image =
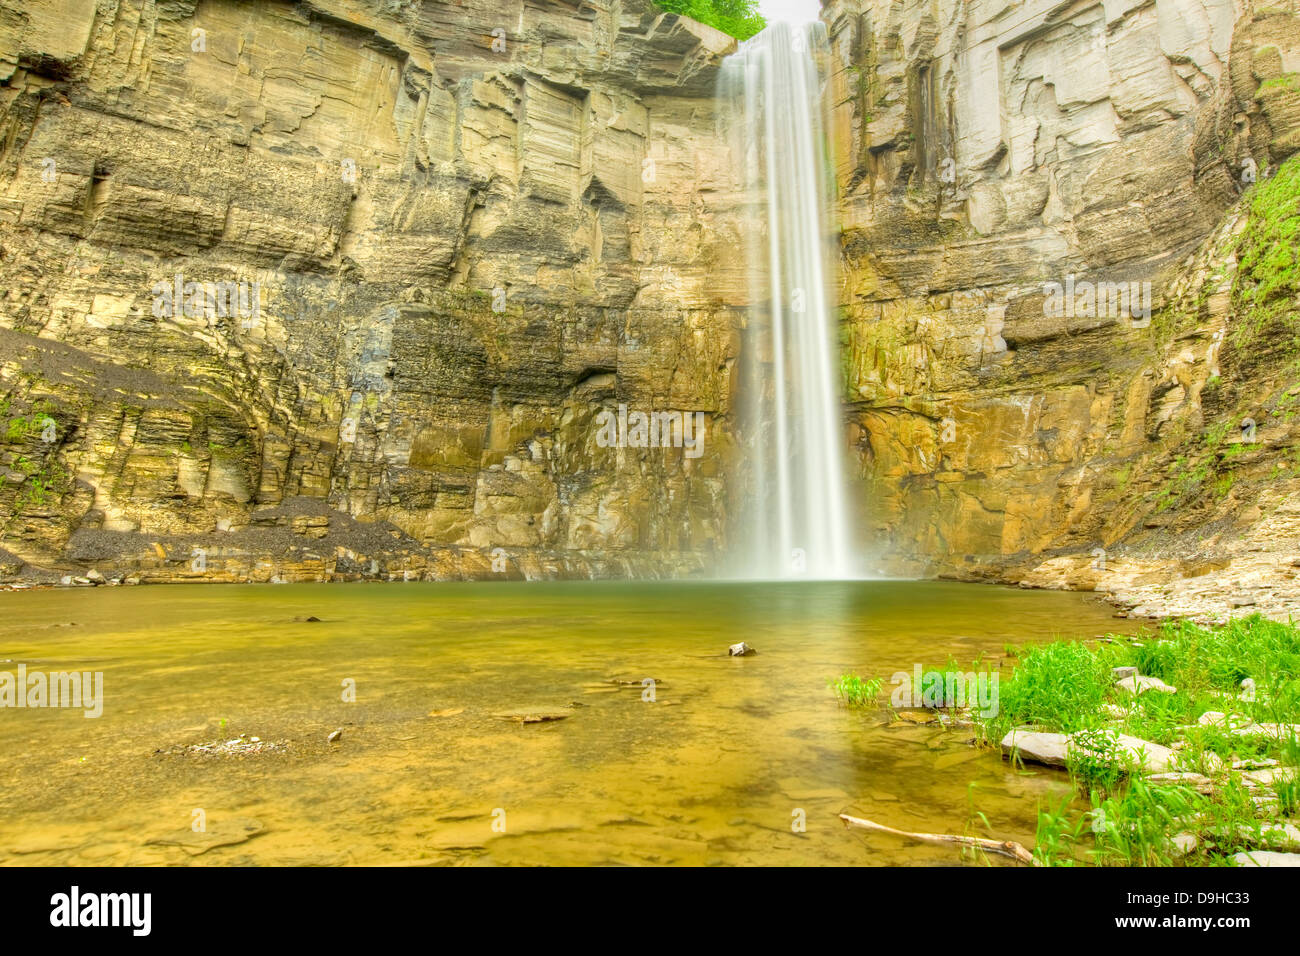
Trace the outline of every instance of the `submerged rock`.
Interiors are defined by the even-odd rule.
[[[745,642],[741,642],[731,645],[728,649],[728,655],[733,657],[742,656],[748,656],[756,654],[756,650]]]
[[[146,840],[146,845],[171,846],[179,847],[192,856],[200,855],[217,847],[241,844],[267,831],[259,820],[248,818],[233,818],[206,822],[204,830],[196,832],[189,826]]]
[[[537,710],[517,710],[497,713],[492,715],[499,719],[508,720],[523,724],[539,723],[560,721],[572,716],[572,711],[535,709]]]
[[[461,713],[466,709],[463,707],[455,707],[451,708],[447,708],[430,711],[427,716],[433,718],[437,718],[454,716]]]

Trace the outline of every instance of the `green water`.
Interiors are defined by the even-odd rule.
[[[1015,771],[995,753],[969,747],[970,731],[892,722],[884,710],[866,714],[840,707],[826,683],[846,670],[877,677],[984,656],[1005,661],[1004,646],[1061,637],[1090,637],[1127,625],[1092,596],[932,582],[772,584],[506,583],[136,587],[0,593],[0,669],[103,671],[105,707],[97,720],[68,709],[0,709],[0,862],[7,864],[875,864],[960,863],[960,851],[845,830],[836,815],[846,809],[899,829],[967,833],[973,810],[985,813],[997,837],[1032,843],[1038,803],[1068,791],[1060,773]],[[278,747],[255,755],[192,754],[185,748],[242,734]],[[571,712],[559,722],[519,724],[494,715],[519,709]],[[726,646],[744,639],[759,651],[750,658],[727,658]],[[609,679],[658,680],[651,703],[639,683],[620,690]],[[806,833],[791,830],[798,810],[806,817]],[[347,680],[355,682],[356,702],[342,700]]]

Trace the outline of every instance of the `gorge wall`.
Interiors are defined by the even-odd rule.
[[[94,573],[130,581],[687,575],[712,571],[728,540],[730,427],[747,292],[738,193],[714,94],[717,67],[733,40],[638,0],[442,0],[3,0],[0,28],[0,580],[51,581]],[[863,540],[881,571],[1105,590],[1139,613],[1298,612],[1300,545],[1300,279],[1300,23],[1295,4],[1229,0],[829,0],[822,8],[833,48],[829,92],[840,206],[842,366]],[[596,415],[619,407],[705,413],[704,451],[600,447]],[[256,284],[257,313],[158,307],[177,275],[185,282]],[[1150,317],[1110,298],[1061,310],[1051,283],[1150,289]]]
[[[1221,615],[1237,607],[1284,616],[1300,607],[1295,575],[1300,556],[1300,295],[1296,268],[1300,203],[1300,144],[1300,24],[1294,4],[1235,3],[1231,0],[967,0],[834,0],[824,8],[835,52],[834,108],[841,189],[845,371],[864,513],[882,567],[893,571],[1110,591],[1137,613]],[[1151,312],[1087,303],[1063,309],[1055,289],[1068,283],[1151,284]]]
[[[732,39],[637,0],[480,2],[328,0],[4,0],[0,19],[0,577],[39,581],[86,575],[145,581],[679,575],[710,566],[724,538],[726,418],[741,290],[725,152],[715,131],[714,74]],[[601,448],[594,417],[618,407],[705,413],[706,440],[698,458],[679,448]],[[183,307],[187,283],[234,283],[249,308]],[[181,282],[175,309],[158,296]]]

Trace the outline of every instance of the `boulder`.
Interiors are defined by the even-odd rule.
[[[1003,752],[1009,755],[1018,751],[1021,759],[1046,765],[1064,767],[1076,749],[1074,735],[1022,730],[1012,730],[1000,741]],[[1173,751],[1163,746],[1131,736],[1121,734],[1116,737],[1115,749],[1123,757],[1126,765],[1135,765],[1145,773],[1163,773],[1170,769],[1174,761]]]

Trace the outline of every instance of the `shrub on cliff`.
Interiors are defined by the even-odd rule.
[[[748,39],[766,27],[765,19],[759,14],[757,0],[656,0],[657,6],[668,12],[680,14],[713,27],[739,40]]]

